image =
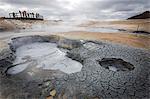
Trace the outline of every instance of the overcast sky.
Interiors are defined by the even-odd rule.
[[[150,1],[148,0],[0,0],[0,16],[8,16],[8,13],[13,11],[16,12],[19,10],[25,10],[34,12],[38,12],[43,15],[47,19],[125,19],[131,16],[147,10],[150,10]]]

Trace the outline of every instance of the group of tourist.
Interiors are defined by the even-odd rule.
[[[24,12],[20,11],[18,12],[20,13],[16,13],[14,12],[13,11],[12,16],[13,18],[17,18],[18,16],[18,14],[19,14],[19,17],[24,18],[39,18],[40,17],[39,13],[32,13],[34,12],[30,13],[27,13],[27,11],[22,11]]]

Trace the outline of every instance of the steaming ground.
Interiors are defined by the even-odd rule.
[[[74,20],[75,21],[69,21],[65,22],[60,20],[58,21],[54,20],[36,21],[22,20],[24,21],[14,20],[0,20],[1,23],[0,24],[1,29],[0,36],[0,40],[7,41],[9,41],[11,38],[19,36],[34,35],[48,35],[52,34],[62,36],[73,39],[77,39],[94,40],[101,40],[108,41],[116,43],[120,43],[124,45],[141,48],[150,49],[150,37],[148,32],[150,32],[149,26],[150,24],[149,20],[145,20],[147,19],[143,20],[128,20],[108,21],[101,21],[97,20],[93,21],[86,20],[82,21],[78,21]],[[141,31],[142,32],[137,33],[133,33],[131,32],[137,31],[137,27],[139,26],[138,30]],[[144,35],[144,31],[148,33]]]

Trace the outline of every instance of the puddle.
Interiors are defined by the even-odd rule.
[[[101,66],[112,71],[130,71],[134,69],[134,67],[131,63],[127,62],[122,59],[117,58],[119,59],[115,58],[104,58],[100,61],[98,61]]]
[[[86,31],[93,32],[108,32],[106,33],[110,32],[110,33],[114,32],[118,32],[119,30],[111,28],[103,28],[97,27],[93,27],[91,28],[87,28]]]
[[[23,71],[29,67],[31,66],[35,66],[37,68],[48,69],[55,70],[59,70],[63,72],[68,73],[68,74],[77,72],[81,71],[82,65],[81,63],[71,59],[67,57],[66,58],[66,53],[61,51],[57,46],[55,43],[31,43],[33,44],[28,44],[17,48],[16,52],[16,56],[17,56],[13,64],[13,65],[17,64],[19,64],[14,67],[10,68],[7,72],[9,74],[15,74],[19,73]]]

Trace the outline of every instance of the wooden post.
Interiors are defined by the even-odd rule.
[[[139,31],[139,28],[140,24],[138,24],[137,31]]]

